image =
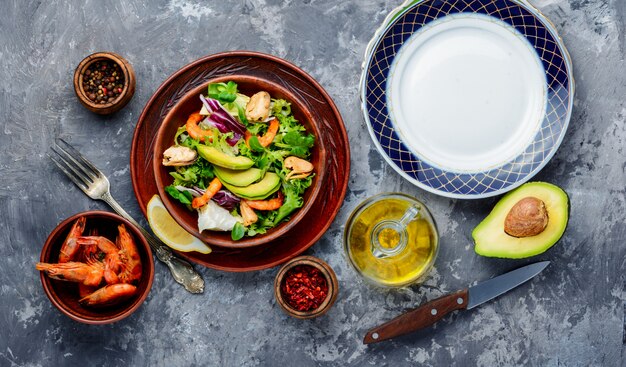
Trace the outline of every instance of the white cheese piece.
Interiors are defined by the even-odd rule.
[[[222,231],[231,231],[237,222],[242,222],[241,218],[231,215],[229,211],[223,208],[213,201],[211,200],[208,204],[198,209],[198,228],[200,232],[205,230]]]

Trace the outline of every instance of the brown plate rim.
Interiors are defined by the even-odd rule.
[[[343,119],[333,100],[320,84],[307,73],[293,64],[278,57],[254,51],[228,51],[209,55],[196,60],[182,67],[165,80],[152,95],[144,107],[138,119],[133,136],[130,155],[130,163],[131,179],[134,193],[140,208],[145,218],[147,202],[142,201],[136,166],[138,158],[137,146],[140,138],[140,131],[146,119],[149,110],[158,98],[168,87],[173,81],[182,76],[191,69],[211,61],[221,58],[238,57],[261,58],[279,64],[296,73],[303,78],[323,96],[336,119],[339,123],[335,126],[340,137],[346,159],[342,162],[346,172],[337,188],[339,190],[333,215],[328,218],[317,234],[310,238],[307,244],[297,250],[278,259],[257,265],[245,266],[224,266],[214,263],[210,263],[196,257],[200,256],[194,252],[186,253],[173,250],[180,256],[188,260],[212,269],[233,272],[242,272],[262,270],[279,265],[299,255],[317,242],[328,229],[334,220],[342,205],[346,194],[349,180],[350,160],[350,151],[349,142]],[[232,251],[234,257],[240,251]],[[228,255],[230,251],[222,251]]]

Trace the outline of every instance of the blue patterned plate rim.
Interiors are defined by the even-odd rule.
[[[571,117],[574,94],[574,82],[571,59],[553,24],[534,7],[523,0],[422,0],[407,6],[402,11],[394,10],[390,21],[377,31],[371,43],[372,47],[368,46],[360,83],[362,108],[368,130],[374,144],[385,160],[403,177],[418,187],[435,194],[451,198],[476,199],[499,195],[511,190],[529,180],[546,165],[556,152],[563,139]],[[394,131],[388,112],[385,96],[386,91],[380,85],[385,85],[392,62],[385,60],[387,67],[380,68],[377,62],[379,74],[372,75],[373,60],[381,55],[381,44],[398,33],[394,31],[394,27],[405,26],[402,30],[406,33],[405,18],[412,16],[413,27],[398,45],[392,44],[392,51],[387,46],[383,51],[392,53],[391,61],[411,35],[428,23],[447,15],[467,12],[488,15],[506,22],[520,31],[532,46],[543,64],[548,82],[547,110],[535,140],[519,156],[502,166],[489,171],[477,172],[453,172],[430,165],[413,154]],[[371,88],[372,78],[382,76],[384,80],[377,88]],[[529,19],[534,21],[535,31],[528,32],[524,21]],[[508,11],[509,18],[501,18],[503,9]],[[427,6],[427,19],[419,12],[425,10]],[[546,60],[545,53],[550,53],[551,60]],[[437,10],[434,16],[428,13],[433,9]],[[372,115],[373,108],[379,115]],[[422,22],[415,21],[421,16]],[[552,61],[559,64],[553,66]],[[553,127],[558,134],[552,132]],[[544,136],[544,131],[550,135]],[[375,110],[374,103],[379,109]]]

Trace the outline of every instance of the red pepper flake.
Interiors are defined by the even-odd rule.
[[[317,268],[307,265],[298,265],[288,271],[281,285],[281,292],[283,297],[289,305],[289,306],[298,311],[309,311],[318,308],[326,298],[328,293],[328,284],[326,279],[322,273]]]

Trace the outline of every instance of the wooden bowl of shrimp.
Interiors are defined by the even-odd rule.
[[[39,263],[35,266],[40,272],[41,283],[46,294],[54,306],[73,320],[88,324],[108,324],[124,319],[137,310],[147,297],[152,285],[154,274],[154,264],[151,250],[147,242],[139,230],[127,220],[113,213],[102,211],[88,211],[76,214],[60,223],[51,233],[43,246]]]

